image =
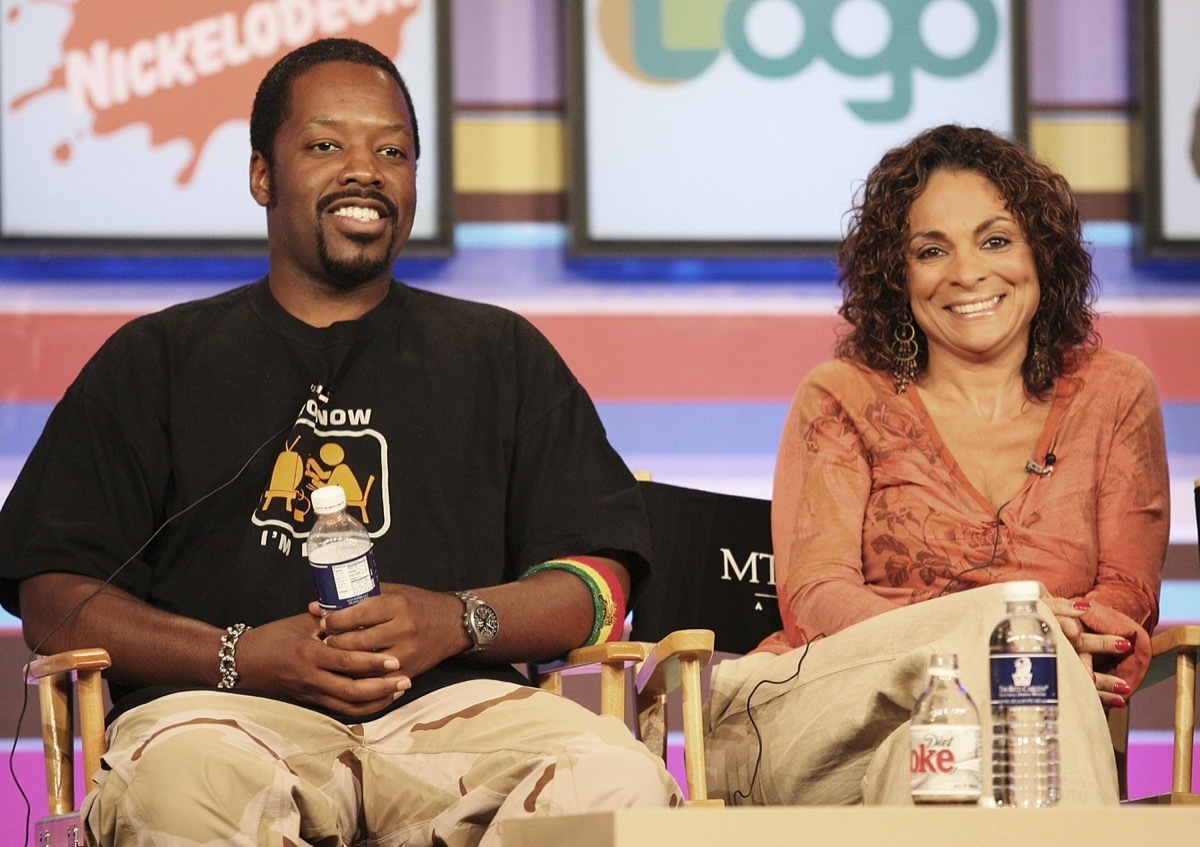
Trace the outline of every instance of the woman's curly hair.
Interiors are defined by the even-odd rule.
[[[837,341],[836,354],[888,373],[894,364],[893,337],[908,308],[905,259],[909,209],[936,170],[966,170],[980,173],[996,187],[1030,244],[1040,283],[1040,301],[1031,326],[1030,345],[1022,369],[1027,395],[1045,399],[1057,378],[1074,370],[1076,348],[1094,347],[1100,342],[1094,328],[1094,279],[1090,254],[1084,246],[1075,198],[1066,179],[1032,157],[1023,147],[984,129],[944,125],[926,131],[886,153],[869,174],[850,213],[849,228],[838,253],[843,302],[838,312],[852,328]],[[917,369],[925,370],[929,351],[924,333],[915,325],[918,346]]]

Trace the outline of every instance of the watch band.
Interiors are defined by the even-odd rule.
[[[473,645],[464,652],[471,653],[483,651],[491,647],[499,631],[498,617],[492,607],[475,595],[468,592],[452,592],[465,604],[462,620],[464,628]]]

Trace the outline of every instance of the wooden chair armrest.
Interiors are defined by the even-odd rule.
[[[708,665],[714,651],[714,633],[710,630],[697,629],[693,630],[680,630],[670,633],[651,647],[637,674],[636,687],[638,692],[651,696],[665,696],[680,688],[683,678],[683,669],[694,663],[697,671]]]
[[[47,786],[48,803],[51,815],[66,814],[74,809],[74,704],[78,706],[85,778],[98,771],[104,750],[104,707],[102,671],[112,665],[109,655],[104,649],[88,648],[39,657],[27,665],[29,679],[38,683]],[[76,693],[72,695],[73,674]]]
[[[1177,667],[1181,651],[1185,657],[1190,653],[1194,654],[1200,647],[1200,624],[1174,626],[1153,636],[1151,640],[1151,649],[1152,659],[1139,688],[1147,688],[1177,675]]]
[[[1153,636],[1151,642],[1153,655],[1157,656],[1167,652],[1189,647],[1193,648],[1200,647],[1200,624],[1190,624],[1173,626]]]
[[[610,663],[634,663],[642,661],[646,656],[651,645],[641,642],[617,641],[602,643],[574,649],[562,659],[536,665],[538,672],[558,672],[590,665]]]
[[[562,671],[596,665],[600,678],[600,714],[615,716],[624,723],[625,717],[626,683],[626,668],[631,664],[642,661],[646,656],[648,645],[640,642],[608,642],[574,649],[562,659],[547,663],[531,665],[531,670],[540,688],[562,696]]]
[[[27,666],[30,679],[35,680],[61,673],[84,670],[103,670],[111,666],[110,657],[106,650],[98,648],[85,648],[38,657]]]
[[[685,776],[688,794],[688,805],[724,805],[720,800],[708,800],[704,757],[702,699],[700,670],[708,665],[714,651],[714,632],[710,630],[676,630],[653,645],[638,671],[635,684],[638,707],[639,738],[656,754],[665,756],[667,736],[665,700],[668,694],[681,689]]]
[[[1174,675],[1176,682],[1174,709],[1174,743],[1172,789],[1171,799],[1188,797],[1195,803],[1195,795],[1190,795],[1193,764],[1193,741],[1195,726],[1196,667],[1200,646],[1200,624],[1174,626],[1155,635],[1151,638],[1152,660],[1142,686],[1152,685]]]

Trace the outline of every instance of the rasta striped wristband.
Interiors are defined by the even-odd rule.
[[[597,557],[580,556],[547,561],[532,567],[523,574],[522,578],[547,570],[561,570],[569,572],[581,579],[588,587],[592,594],[594,609],[593,625],[589,636],[582,646],[587,646],[603,642],[619,640],[622,634],[626,612],[624,594],[613,571]]]

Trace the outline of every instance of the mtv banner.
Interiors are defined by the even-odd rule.
[[[884,151],[933,125],[950,122],[988,127],[1010,137],[1024,138],[1022,6],[1017,0],[576,0],[571,4],[573,185],[572,242],[576,252],[817,252],[840,240],[842,220],[862,179]]]
[[[439,100],[439,17],[437,0],[193,0],[187,3],[134,0],[0,0],[0,244],[35,244],[52,239],[250,241],[265,239],[265,215],[248,194],[249,117],[256,86],[272,64],[291,49],[321,37],[353,37],[369,43],[395,59],[411,91],[422,136],[422,155],[418,174],[419,206],[412,239],[436,242],[444,237],[440,175],[446,156],[438,125],[446,104]]]

